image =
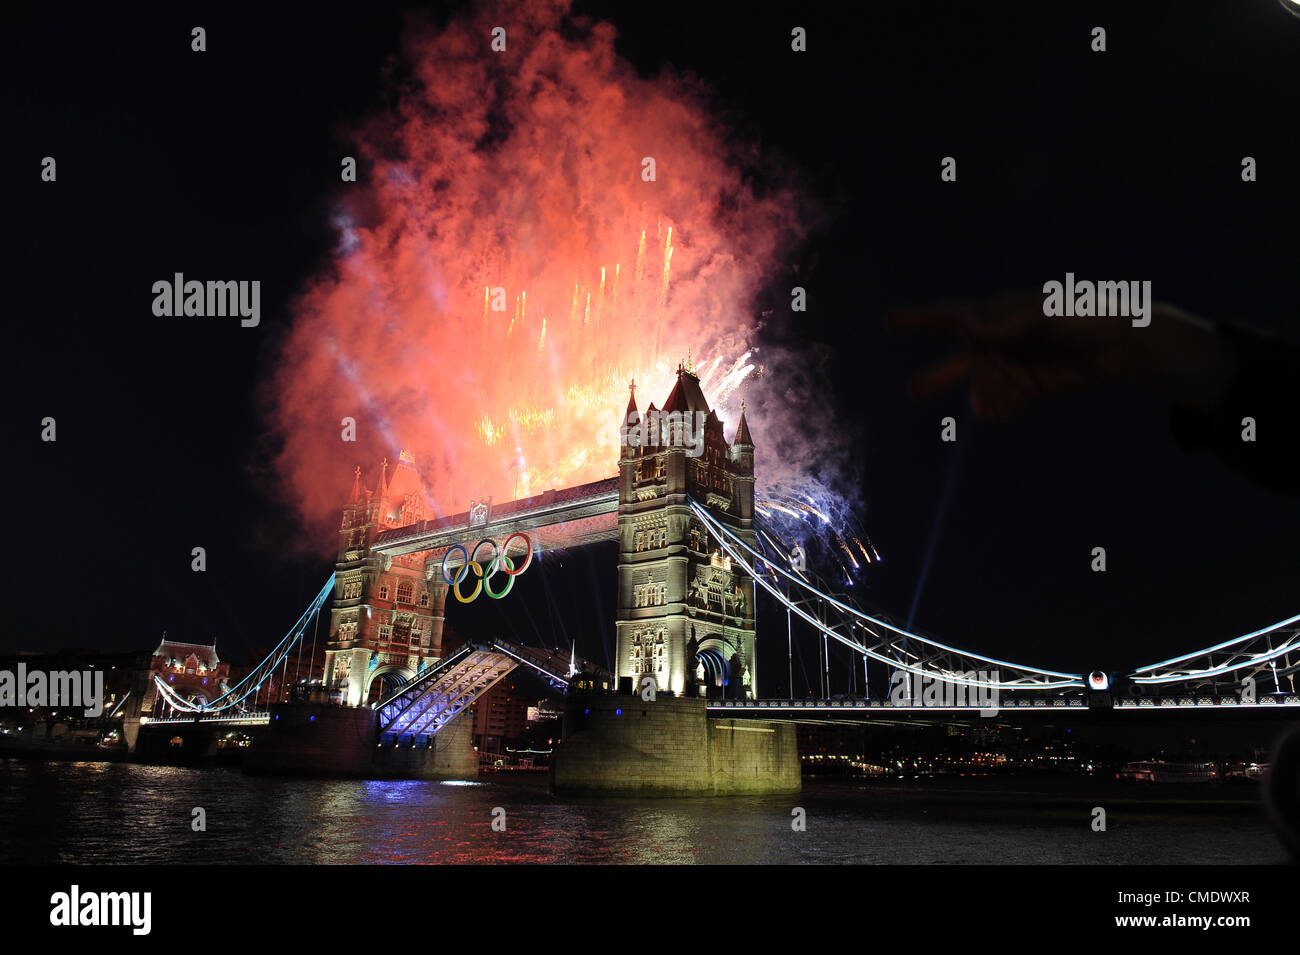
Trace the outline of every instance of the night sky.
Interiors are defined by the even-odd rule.
[[[621,52],[645,75],[671,64],[710,85],[719,116],[807,187],[812,231],[752,311],[773,310],[767,340],[825,351],[824,379],[866,503],[859,517],[885,561],[865,575],[861,599],[905,621],[947,642],[1045,667],[1120,670],[1230,638],[1300,612],[1300,500],[1260,490],[1209,457],[1183,454],[1170,436],[1167,408],[1155,396],[1119,387],[1042,403],[1006,425],[976,421],[964,391],[915,404],[905,383],[952,344],[885,331],[883,314],[895,307],[1034,288],[1064,276],[1151,280],[1155,296],[1206,316],[1297,333],[1296,253],[1300,24],[1273,0],[1063,4],[906,2],[846,6],[581,3],[576,9],[614,22]],[[332,569],[333,551],[308,556],[294,512],[278,495],[263,395],[292,298],[336,242],[328,217],[349,128],[388,100],[384,74],[413,6],[220,4],[46,5],[12,13],[0,59],[7,115],[6,386],[7,507],[5,573],[12,602],[0,649],[145,648],[168,636],[208,643],[235,660],[278,640]],[[510,606],[450,608],[453,629],[510,631],[525,644],[579,642],[579,652],[604,663],[613,632],[614,549],[556,556],[520,582]],[[150,285],[174,273],[262,279],[262,324],[154,318]],[[784,673],[784,615],[760,605],[759,660],[765,690]],[[959,418],[959,444],[939,442],[939,419]],[[809,311],[790,315],[789,287],[807,287]],[[939,158],[958,158],[958,183],[939,182]],[[190,52],[191,26],[207,27],[209,53]],[[808,53],[788,51],[793,25],[808,28]],[[57,157],[58,183],[40,182],[40,158]],[[208,572],[190,572],[191,547],[207,547]],[[1240,159],[1258,159],[1259,182],[1241,182]],[[1091,53],[1089,31],[1107,28],[1108,52]],[[1092,547],[1108,550],[1108,572],[1090,571]],[[40,441],[40,420],[56,417],[58,442]]]

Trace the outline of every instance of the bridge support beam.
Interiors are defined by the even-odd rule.
[[[429,581],[428,588],[431,600],[430,615],[430,646],[428,654],[437,660],[443,658],[442,643],[446,614],[446,603],[449,587],[441,577],[441,565],[430,560],[426,570],[426,576]]]
[[[132,715],[125,717],[122,724],[123,732],[123,738],[127,745],[127,752],[133,754],[136,752],[141,726],[139,715]]]
[[[606,795],[654,797],[749,795],[798,793],[801,789],[800,767],[794,724],[751,720],[710,719],[706,714],[706,700],[659,695],[654,701],[643,701],[639,695],[569,695],[566,699],[561,743],[553,756],[550,771],[550,791],[557,795]]]

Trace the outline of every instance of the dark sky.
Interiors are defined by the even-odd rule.
[[[1118,388],[1046,403],[1007,425],[980,424],[967,414],[965,393],[918,405],[906,397],[905,380],[944,352],[944,342],[900,338],[881,327],[887,307],[1031,288],[1064,275],[1152,280],[1156,296],[1208,316],[1297,332],[1296,116],[1300,114],[1300,23],[1271,0],[1063,4],[897,2],[852,6],[581,3],[579,9],[614,21],[621,51],[645,74],[669,64],[704,78],[728,122],[803,179],[823,209],[815,232],[789,263],[809,292],[810,310],[773,335],[828,348],[825,381],[860,475],[865,526],[885,559],[866,579],[864,598],[905,620],[934,534],[934,550],[914,623],[945,641],[1047,667],[1122,669],[1237,635],[1300,611],[1300,501],[1260,490],[1211,459],[1178,451],[1157,398]],[[383,65],[397,51],[406,8],[381,4],[48,5],[12,14],[0,61],[6,105],[6,439],[10,495],[4,563],[12,603],[0,650],[152,646],[160,636],[209,641],[234,658],[279,639],[329,573],[333,554],[302,558],[293,513],[277,500],[259,394],[287,320],[286,304],[334,245],[328,214],[346,129],[384,102]],[[613,550],[558,557],[517,589],[517,605],[452,613],[458,628],[515,626],[524,642],[559,643],[567,633],[595,660],[612,629]],[[254,333],[231,322],[165,324],[150,313],[150,283],[173,273],[262,277],[263,325]],[[760,617],[760,673],[784,670],[783,620]],[[960,417],[962,446],[945,519],[935,522],[958,450],[937,440],[940,416]],[[774,276],[767,308],[787,303],[791,274]],[[809,52],[788,53],[790,26],[808,28]],[[939,182],[939,156],[958,157],[959,182]],[[190,53],[189,28],[207,26],[210,53]],[[1240,182],[1241,156],[1258,158],[1259,182]],[[38,181],[42,156],[57,157],[58,183]],[[209,572],[191,573],[190,548],[207,547]],[[1108,53],[1090,52],[1089,30],[1107,28]],[[1107,548],[1109,572],[1090,571],[1090,550]],[[58,442],[40,442],[40,420],[57,418]]]

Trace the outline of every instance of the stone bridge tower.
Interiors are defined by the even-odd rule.
[[[733,443],[727,443],[722,422],[709,407],[694,371],[686,364],[677,369],[677,382],[660,410],[651,404],[643,415],[637,409],[634,388],[629,402],[620,457],[618,600],[616,618],[616,677],[630,677],[636,689],[645,675],[654,676],[658,687],[679,695],[750,698],[756,695],[754,580],[730,560],[689,509],[689,498],[706,507],[716,519],[754,547],[754,449],[742,408]]]
[[[415,523],[425,518],[425,489],[409,453],[401,451],[397,468],[390,472],[387,460],[383,462],[374,490],[364,489],[360,468],[356,470],[353,491],[342,516],[334,598],[331,606],[324,683],[342,690],[343,703],[356,706],[391,687],[397,679],[409,679],[440,658],[447,587],[439,580],[429,580],[422,554],[394,557],[370,553],[378,532]]]

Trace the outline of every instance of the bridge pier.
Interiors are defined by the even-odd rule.
[[[126,744],[128,753],[134,754],[137,750],[138,741],[141,727],[141,722],[138,714],[126,716],[123,720],[122,726],[123,732],[123,737]]]
[[[476,779],[478,770],[478,756],[472,745],[472,725],[468,719],[453,719],[436,734],[418,741],[381,742],[378,713],[369,707],[346,707],[324,703],[289,703],[273,705],[266,733],[245,757],[244,773],[264,775],[344,776],[357,778],[440,779]]]
[[[644,701],[638,694],[592,695],[571,693],[566,699],[561,740],[551,761],[549,787],[554,795],[604,795],[665,797],[788,794],[801,791],[800,765],[794,724],[752,720],[709,719],[704,699],[658,695],[654,701]]]

